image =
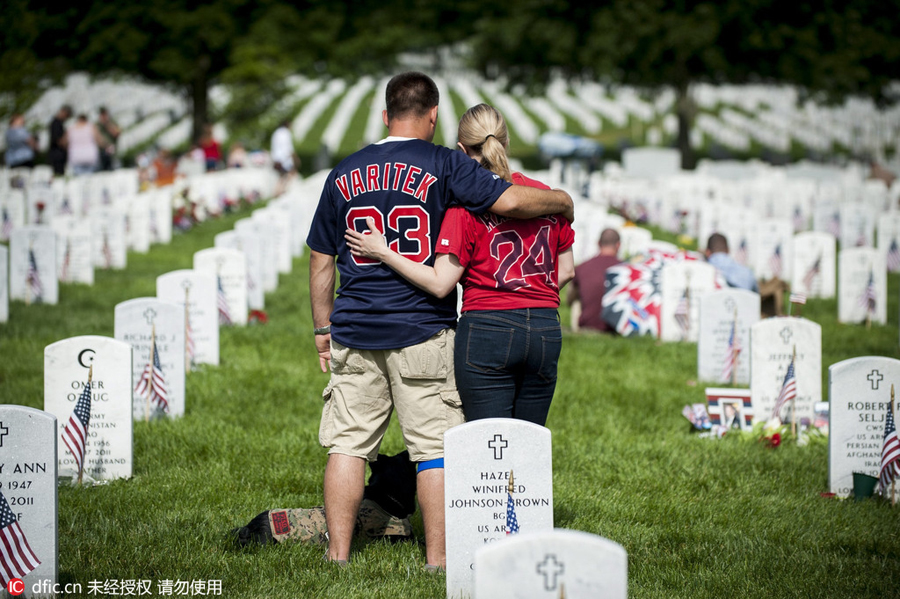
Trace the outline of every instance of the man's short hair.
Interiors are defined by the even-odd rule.
[[[713,233],[709,238],[707,244],[707,249],[712,253],[718,253],[723,252],[727,254],[729,250],[728,243],[726,237],[720,233]]]
[[[618,232],[614,229],[610,228],[605,228],[601,233],[599,240],[599,247],[610,247],[620,243],[620,236]]]
[[[437,86],[431,78],[421,72],[409,71],[397,75],[390,80],[386,89],[386,108],[388,120],[410,117],[423,117],[439,103],[439,92]]]

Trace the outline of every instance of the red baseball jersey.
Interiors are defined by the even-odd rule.
[[[463,208],[453,207],[445,214],[435,252],[455,255],[466,269],[460,282],[463,287],[463,312],[473,310],[495,310],[529,308],[555,308],[559,306],[558,255],[571,247],[574,241],[574,233],[568,221],[559,215],[522,220],[503,217],[490,213],[476,215]],[[514,172],[513,183],[549,189],[543,184]]]

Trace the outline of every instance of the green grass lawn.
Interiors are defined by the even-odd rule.
[[[548,422],[553,435],[555,525],[602,535],[623,545],[629,556],[629,594],[633,598],[760,597],[897,597],[900,577],[900,510],[879,501],[842,501],[819,496],[827,487],[827,444],[817,441],[804,448],[787,442],[775,450],[732,436],[718,441],[696,437],[680,413],[682,405],[703,400],[703,385],[696,385],[696,344],[659,344],[654,340],[568,334],[564,341],[557,392]],[[186,416],[176,421],[134,424],[134,478],[92,488],[59,488],[59,582],[88,585],[91,580],[141,579],[160,580],[221,580],[224,597],[442,598],[445,578],[424,573],[424,547],[419,543],[358,542],[349,568],[338,569],[322,561],[323,548],[296,544],[238,550],[228,541],[228,532],[267,508],[319,506],[326,453],[316,442],[322,391],[328,377],[318,370],[308,301],[307,260],[300,257],[267,300],[268,324],[221,331],[221,366],[204,368],[187,376]],[[232,226],[237,215],[204,224],[145,255],[130,254],[127,271],[98,271],[94,287],[62,285],[60,306],[10,305],[10,322],[0,326],[0,396],[3,402],[42,408],[43,347],[62,338],[86,334],[113,335],[113,305],[127,299],[154,294],[156,275],[191,266],[193,252],[213,245],[213,235]],[[823,326],[823,369],[838,360],[863,355],[898,356],[898,276],[890,276],[890,325],[867,329],[836,323],[836,302],[810,300],[805,313]],[[381,449],[388,454],[403,450],[398,428],[393,424]],[[423,536],[418,514],[413,520],[418,537]]]

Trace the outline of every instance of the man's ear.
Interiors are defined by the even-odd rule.
[[[389,126],[389,122],[388,115],[386,109],[382,111],[382,119],[385,126],[387,127]]]
[[[434,106],[431,110],[429,115],[431,124],[434,128],[436,125],[438,117],[438,106]]]

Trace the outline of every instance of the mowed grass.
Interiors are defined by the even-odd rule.
[[[696,384],[696,345],[567,333],[559,370],[559,384],[548,422],[553,435],[555,526],[599,534],[622,544],[629,554],[629,595],[636,598],[755,597],[897,597],[900,577],[900,510],[878,500],[855,502],[820,497],[827,488],[827,445],[820,441],[801,448],[789,442],[774,450],[733,436],[718,441],[696,437],[680,413],[682,405],[703,400],[703,384]],[[325,452],[316,442],[322,392],[328,376],[318,370],[309,311],[306,258],[297,258],[290,275],[281,275],[279,290],[266,296],[269,324],[222,330],[220,367],[206,367],[187,376],[187,414],[177,421],[134,424],[134,478],[91,488],[59,488],[60,582],[87,585],[91,580],[138,579],[161,580],[221,580],[224,597],[432,598],[444,595],[444,577],[425,574],[421,519],[413,517],[419,543],[357,542],[350,568],[338,569],[322,561],[323,547],[296,544],[238,550],[230,543],[228,532],[267,508],[320,506]],[[43,407],[43,347],[60,339],[85,334],[113,335],[113,305],[127,299],[155,294],[155,276],[191,265],[193,252],[212,246],[215,233],[231,228],[238,215],[204,224],[145,255],[130,254],[127,271],[99,271],[94,287],[63,285],[60,306],[11,305],[10,322],[0,326],[0,396],[3,402]],[[823,326],[823,383],[830,363],[863,354],[898,357],[897,316],[898,277],[890,276],[889,326],[871,328],[836,324],[836,302],[811,300],[804,312]],[[387,454],[402,450],[402,443],[395,424],[381,447]]]

